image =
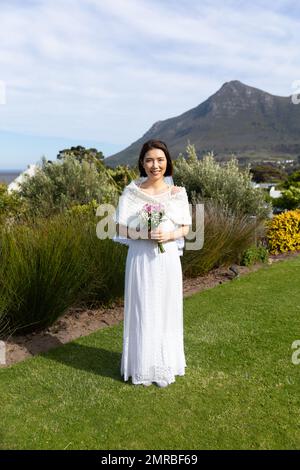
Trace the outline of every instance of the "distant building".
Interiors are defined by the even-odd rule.
[[[270,197],[274,198],[278,198],[282,196],[282,192],[280,190],[276,190],[274,185],[270,189],[269,193]]]
[[[10,194],[13,191],[19,191],[20,189],[20,184],[24,181],[25,177],[24,175],[26,174],[30,176],[34,176],[38,167],[38,166],[34,164],[30,164],[27,169],[23,172],[15,179],[8,185],[7,190]]]
[[[273,184],[274,183],[257,183],[253,181],[251,181],[252,186],[255,188],[267,189],[269,190]]]
[[[255,188],[261,188],[267,190],[269,193],[270,197],[274,198],[278,198],[282,196],[282,192],[280,190],[276,190],[275,187],[274,183],[257,183],[252,181],[252,186]]]

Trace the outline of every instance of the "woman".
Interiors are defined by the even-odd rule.
[[[126,382],[131,375],[132,384],[141,384],[148,386],[154,382],[162,388],[175,381],[175,375],[184,375],[186,365],[183,338],[183,309],[182,272],[180,259],[182,244],[192,222],[185,188],[165,183],[168,176],[172,183],[173,167],[169,152],[165,143],[158,140],[150,140],[144,144],[141,150],[138,163],[141,178],[132,182],[126,186],[120,198],[114,219],[117,224],[118,235],[114,240],[129,245],[126,262],[125,278],[123,348],[121,364],[121,374]],[[165,217],[158,227],[140,233],[147,236],[138,236],[132,232],[132,228],[140,227],[140,211],[144,205],[160,203],[164,205]],[[158,243],[162,243],[165,252],[158,250]]]

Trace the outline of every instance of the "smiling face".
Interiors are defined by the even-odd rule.
[[[150,181],[157,181],[163,178],[165,172],[167,168],[167,159],[163,150],[155,148],[150,150],[144,155],[143,166],[145,171]]]

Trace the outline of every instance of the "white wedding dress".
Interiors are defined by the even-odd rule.
[[[176,240],[163,243],[165,253],[159,253],[156,240],[143,239],[127,240],[128,248],[125,273],[123,348],[121,363],[121,374],[126,382],[130,376],[133,384],[140,384],[152,382],[165,382],[169,384],[175,382],[175,375],[184,376],[186,364],[184,348],[183,305],[182,271],[180,257],[182,252]],[[157,202],[168,203],[172,197],[171,187],[164,193],[153,196],[145,193],[136,183],[132,182],[135,193],[145,202]],[[175,230],[179,226],[170,219],[166,210],[166,221],[161,222],[160,227],[168,231]],[[190,223],[190,217],[185,206],[185,222]]]

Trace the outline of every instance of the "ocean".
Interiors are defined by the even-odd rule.
[[[23,170],[1,170],[0,168],[0,183],[4,183],[8,184],[14,180]]]

